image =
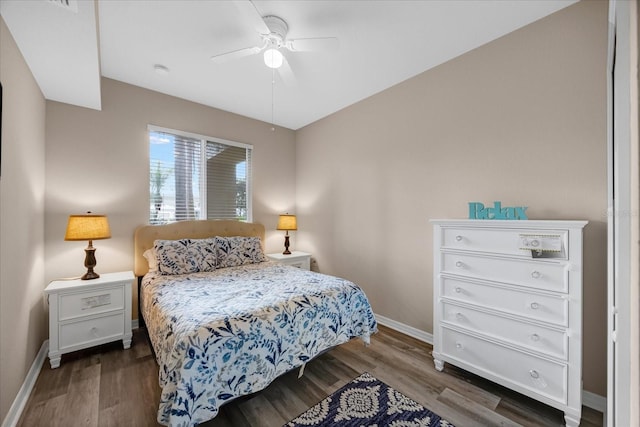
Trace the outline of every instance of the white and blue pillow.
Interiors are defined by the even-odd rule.
[[[215,243],[217,258],[217,268],[232,267],[241,265],[257,263],[266,261],[262,248],[260,239],[257,237],[222,237],[216,236]]]
[[[209,272],[219,268],[230,267],[267,261],[262,250],[260,238],[256,237],[221,237],[217,236],[213,238],[199,239],[162,240],[155,240],[152,253],[145,251],[145,257],[149,261],[150,271],[155,271],[152,267],[153,262],[148,257],[154,257],[157,262],[157,271],[163,275],[179,275],[200,272]]]

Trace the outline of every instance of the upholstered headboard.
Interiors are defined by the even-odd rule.
[[[232,236],[259,237],[264,247],[265,229],[263,225],[258,223],[248,223],[232,220],[198,220],[194,221],[182,221],[164,225],[151,225],[141,226],[136,229],[134,233],[134,274],[139,277],[147,273],[148,269],[148,264],[143,255],[144,251],[154,246],[154,241],[159,239],[168,240],[176,240],[184,238],[198,239],[217,236],[226,237]]]

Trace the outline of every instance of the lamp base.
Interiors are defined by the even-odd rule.
[[[87,269],[87,271],[81,278],[81,280],[89,280],[99,278],[99,274],[94,272],[94,267],[96,266],[95,249],[92,245],[92,241],[89,241],[89,246],[85,250],[86,255],[84,265]]]
[[[289,238],[288,231],[287,234],[285,236],[285,243],[284,241],[285,250],[283,253],[284,255],[288,255],[292,253],[289,250],[290,243],[289,242]]]
[[[100,275],[92,270],[91,271],[87,271],[81,278],[81,280],[87,280],[96,279],[100,277]]]

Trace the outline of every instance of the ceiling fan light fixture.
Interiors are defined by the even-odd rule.
[[[264,51],[264,61],[267,67],[272,68],[278,68],[282,66],[283,62],[283,56],[281,52],[274,48],[270,48]]]

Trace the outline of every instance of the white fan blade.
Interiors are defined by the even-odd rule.
[[[283,57],[283,62],[281,66],[277,70],[282,80],[286,86],[296,86],[297,81],[289,63],[285,57]]]
[[[286,47],[291,51],[297,52],[298,51],[328,51],[335,50],[339,47],[339,43],[337,38],[333,37],[329,37],[325,38],[305,38],[299,39],[287,40]]]
[[[259,34],[266,35],[270,34],[270,30],[264,21],[261,14],[253,2],[249,0],[235,0],[234,3],[237,8],[243,16],[250,20],[251,24],[256,30]]]
[[[213,62],[218,64],[237,59],[254,54],[259,53],[262,48],[256,47],[251,47],[249,48],[244,48],[229,52],[217,55],[212,56],[211,59]]]

